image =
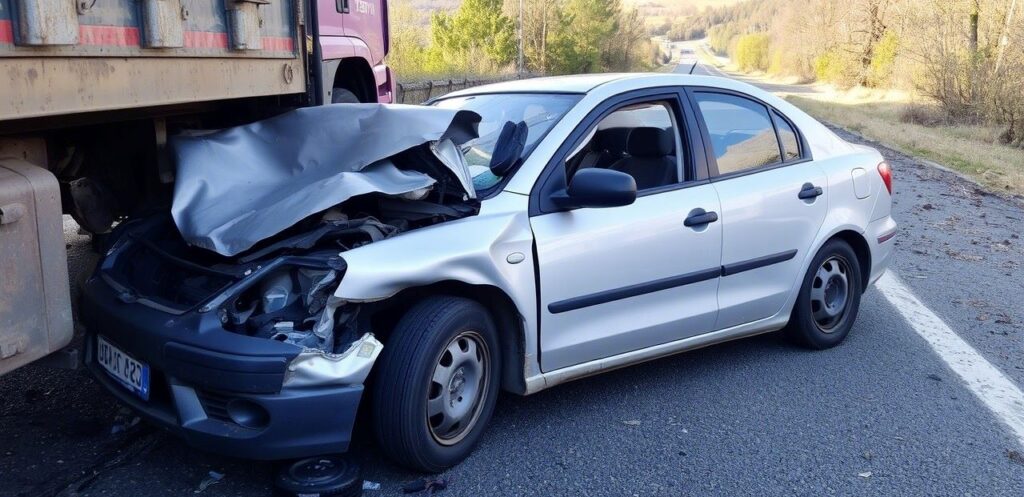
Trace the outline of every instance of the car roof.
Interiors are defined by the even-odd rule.
[[[586,94],[604,85],[615,82],[623,83],[639,88],[647,86],[684,85],[713,87],[745,91],[751,86],[726,78],[708,76],[668,73],[601,73],[576,75],[541,77],[512,80],[472,87],[446,94],[438,99],[461,96],[503,93],[559,93]]]

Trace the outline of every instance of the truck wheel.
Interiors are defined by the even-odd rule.
[[[844,241],[836,239],[826,243],[813,260],[804,279],[786,330],[787,335],[796,343],[812,349],[824,349],[834,347],[843,341],[852,327],[858,313],[862,286],[859,262],[854,250]]]
[[[331,103],[360,103],[359,98],[352,92],[346,89],[342,88],[334,88],[332,91],[332,99]]]
[[[460,462],[469,454],[480,438],[493,412],[500,385],[501,358],[497,331],[489,312],[479,304],[469,299],[453,297],[431,297],[417,304],[404,315],[391,333],[379,358],[372,396],[372,423],[376,439],[383,452],[397,463],[410,468],[431,473],[439,472]]]

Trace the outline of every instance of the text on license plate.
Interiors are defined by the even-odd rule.
[[[150,384],[149,366],[132,358],[126,353],[108,342],[102,336],[97,336],[97,347],[96,351],[98,363],[113,377],[126,387],[144,399],[148,401]]]

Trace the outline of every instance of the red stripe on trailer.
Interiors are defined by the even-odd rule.
[[[129,46],[136,47],[140,46],[140,37],[139,30],[133,27],[115,26],[87,25],[81,25],[79,28],[79,45],[102,46]]]
[[[294,42],[292,38],[282,37],[263,37],[263,50],[282,52],[291,52],[294,47]]]
[[[79,44],[89,46],[108,46],[141,47],[141,36],[138,28],[121,26],[81,25],[79,29]],[[229,45],[228,34],[224,32],[184,31],[184,47],[200,49],[227,49]],[[287,37],[263,37],[264,51],[290,52],[294,50],[294,39]],[[0,43],[9,44],[14,44],[13,22],[9,20],[0,20]]]
[[[189,31],[184,32],[184,46],[188,48],[217,48],[224,49],[228,48],[228,34],[223,32]]]
[[[9,20],[0,20],[0,43],[13,44],[13,31],[12,22]]]

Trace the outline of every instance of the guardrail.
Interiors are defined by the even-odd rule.
[[[470,78],[426,80],[420,81],[399,82],[396,86],[396,103],[421,104],[431,99],[454,91],[487,84],[505,81],[535,77],[535,75],[527,75],[512,75],[489,78],[482,78],[474,79]]]

